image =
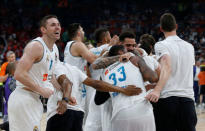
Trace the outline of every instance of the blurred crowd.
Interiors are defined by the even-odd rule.
[[[75,22],[81,23],[85,30],[87,39],[94,43],[93,38],[94,30],[99,27],[106,27],[110,30],[111,34],[120,34],[123,29],[131,28],[136,34],[138,42],[139,36],[145,33],[153,35],[156,40],[162,40],[163,36],[159,29],[159,16],[165,12],[172,12],[177,18],[179,36],[184,39],[193,44],[196,52],[196,60],[205,58],[205,15],[204,2],[192,2],[176,3],[172,1],[166,1],[166,3],[160,0],[154,1],[145,0],[131,1],[132,0],[118,2],[116,1],[104,1],[100,2],[89,0],[79,0],[75,1],[69,0],[64,0],[52,1],[46,0],[42,1],[38,0],[11,0],[13,1],[3,0],[0,5],[0,55],[1,53],[0,61],[1,63],[7,60],[5,56],[8,50],[11,50],[15,52],[17,59],[22,56],[23,49],[29,40],[39,35],[38,25],[37,21],[43,16],[47,14],[56,14],[59,18],[62,24],[63,29],[62,32],[62,39],[59,43],[60,52],[64,50],[65,43],[68,39],[66,33],[66,28],[68,24]],[[153,3],[147,6],[146,2]]]

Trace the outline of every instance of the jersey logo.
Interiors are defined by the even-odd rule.
[[[109,72],[108,68],[105,72],[105,74],[106,76]]]
[[[85,72],[87,67],[85,66],[84,66],[84,70]]]
[[[53,60],[51,60],[50,63],[49,70],[51,70],[53,62]]]
[[[43,81],[46,81],[48,77],[48,74],[43,74]]]
[[[33,131],[39,131],[37,126],[34,126],[34,127]]]

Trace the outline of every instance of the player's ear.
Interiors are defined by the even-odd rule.
[[[164,32],[164,31],[160,25],[160,31],[163,32]]]
[[[176,31],[178,28],[178,24],[176,24]]]
[[[43,26],[42,27],[41,25],[40,30],[43,34],[46,30],[47,29]]]

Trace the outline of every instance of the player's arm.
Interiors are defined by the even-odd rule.
[[[99,69],[104,69],[110,65],[111,65],[116,62],[119,61],[125,61],[130,60],[128,59],[132,56],[131,55],[130,53],[125,53],[127,54],[120,55],[109,57],[104,57],[104,56],[97,58],[93,64],[92,63],[92,68],[96,70]]]
[[[161,66],[161,70],[159,80],[156,85],[154,89],[151,93],[146,96],[147,99],[153,102],[157,102],[159,98],[160,94],[160,93],[168,80],[171,74],[171,59],[169,55],[166,54],[164,55],[160,58],[159,62]]]
[[[104,103],[110,98],[110,94],[107,92],[96,91],[96,92],[95,96],[94,101],[96,105],[100,105]]]
[[[23,55],[19,61],[16,68],[14,76],[16,80],[20,81],[21,83],[25,85],[26,88],[35,92],[37,92],[42,95],[42,96],[47,98],[53,93],[50,89],[41,87],[36,83],[34,81],[29,75],[29,73],[28,73],[34,63],[40,61],[43,56],[43,46],[38,42],[34,41],[30,43],[25,47]]]
[[[57,80],[59,84],[61,87],[61,89],[63,93],[63,97],[66,98],[70,99],[71,97],[72,86],[72,82],[67,78],[65,74],[61,75],[60,75]]]
[[[114,86],[106,82],[98,80],[95,80],[91,78],[86,78],[83,82],[83,84],[90,86],[96,89],[97,90],[105,92],[115,92],[122,93],[128,96],[137,95],[141,93],[141,89],[136,87],[137,86],[130,85],[125,88],[117,87],[119,86]]]
[[[148,81],[152,83],[155,82],[159,81],[158,80],[158,76],[157,73],[148,67],[142,57],[138,56],[132,56],[130,59],[130,60],[132,63],[133,64],[137,67],[139,67],[141,73],[143,77],[144,82],[145,81]]]
[[[71,96],[72,86],[72,82],[67,78],[65,74],[61,75],[60,75],[57,80],[59,84],[61,87],[61,89],[63,93],[63,97],[61,101],[58,101],[57,105],[58,104],[57,110],[58,114],[63,114],[67,109],[67,103],[71,105],[76,105],[76,101],[74,97],[73,99]]]
[[[85,44],[81,42],[77,42],[73,44],[71,48],[71,53],[75,55],[73,56],[77,55],[75,56],[80,56],[86,60],[90,63],[93,63],[97,58],[97,56],[95,55],[90,51],[88,49],[85,45]]]

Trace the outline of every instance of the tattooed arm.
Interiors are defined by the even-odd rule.
[[[119,61],[120,57],[120,55],[116,56],[110,57],[101,57],[97,58],[93,64],[92,63],[92,68],[96,70],[99,69],[103,69],[116,62]]]
[[[129,53],[122,54],[124,55],[120,55],[109,57],[104,57],[106,56],[100,57],[92,64],[92,68],[96,70],[98,69],[102,69],[103,67],[103,69],[114,63],[118,61],[122,62],[126,62],[130,59],[131,55],[131,53],[127,52]]]
[[[157,73],[148,67],[142,57],[138,56],[132,56],[130,59],[130,60],[135,66],[139,67],[141,73],[143,77],[144,81],[148,81],[152,83],[155,82],[159,81],[158,80],[158,76]]]

